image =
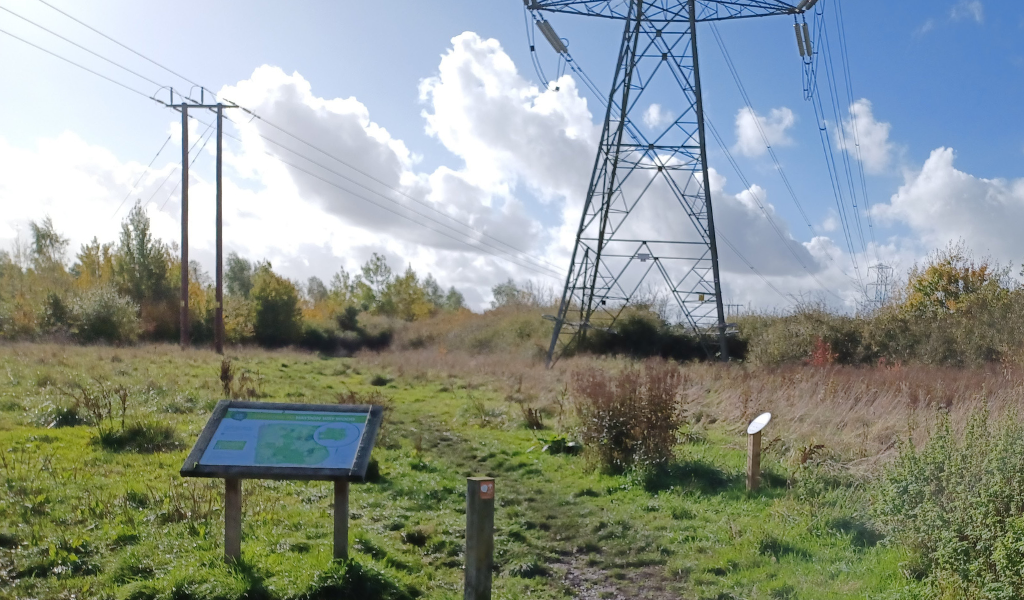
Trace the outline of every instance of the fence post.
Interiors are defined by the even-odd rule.
[[[493,478],[479,477],[467,478],[465,573],[464,600],[490,600],[491,596],[493,557],[494,504],[495,487]]]

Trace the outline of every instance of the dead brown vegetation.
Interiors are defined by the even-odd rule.
[[[765,435],[770,439],[778,437],[773,450],[796,456],[814,446],[816,454],[827,453],[857,468],[870,469],[893,451],[898,438],[910,435],[920,444],[937,410],[948,410],[955,428],[963,427],[972,411],[983,406],[997,417],[1019,406],[1024,397],[1024,369],[998,364],[969,369],[930,366],[856,367],[839,366],[819,367],[796,365],[774,368],[743,365],[691,364],[677,366],[685,374],[677,406],[687,421],[697,424],[724,423],[740,436],[748,421],[761,412],[772,411],[774,418]],[[474,387],[491,385],[501,391],[502,382],[515,381],[519,389],[537,398],[537,404],[555,413],[573,371],[587,370],[618,372],[633,363],[623,359],[581,357],[562,360],[548,371],[539,360],[520,356],[484,355],[423,349],[361,356],[363,360],[403,378],[422,380],[427,378],[458,379]]]

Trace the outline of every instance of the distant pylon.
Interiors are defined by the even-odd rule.
[[[889,301],[894,283],[894,268],[883,263],[879,263],[868,268],[869,272],[874,271],[876,275],[875,282],[867,286],[873,293],[869,292],[869,301],[875,308],[879,308],[883,306]]]
[[[799,5],[777,0],[526,0],[529,10],[584,15],[623,20],[624,27],[600,141],[557,316],[547,358],[550,366],[560,348],[584,342],[589,328],[610,328],[650,274],[675,301],[676,319],[698,333],[708,355],[727,360],[726,327],[706,153],[705,132],[696,35],[697,22],[801,13],[812,6],[816,0],[800,0]],[[633,116],[650,110],[654,102],[671,102],[672,119],[646,118],[644,129]],[[539,19],[543,34],[560,54],[565,47],[547,20]],[[703,339],[717,329],[717,351]]]

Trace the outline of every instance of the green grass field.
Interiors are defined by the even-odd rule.
[[[468,380],[437,373],[389,373],[373,360],[325,358],[299,352],[229,351],[239,384],[264,401],[328,403],[380,392],[393,405],[374,453],[381,474],[375,482],[353,486],[350,503],[352,563],[332,566],[330,483],[244,481],[243,563],[230,567],[223,563],[222,480],[182,480],[177,471],[221,392],[221,357],[206,351],[181,352],[171,345],[120,349],[28,344],[0,346],[0,598],[402,598],[461,599],[465,476],[486,475],[497,477],[495,598],[885,598],[905,583],[900,550],[881,543],[868,518],[868,490],[857,478],[819,466],[798,466],[769,450],[765,456],[765,489],[749,497],[744,489],[745,441],[735,424],[710,419],[686,427],[669,473],[649,480],[600,474],[585,457],[541,452],[548,439],[571,431],[571,416],[547,413],[548,430],[527,430],[517,405],[507,402],[508,382],[483,375]],[[75,382],[127,389],[123,429],[118,395],[103,429],[83,422],[89,415],[72,410]]]

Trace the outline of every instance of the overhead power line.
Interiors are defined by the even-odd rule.
[[[549,277],[560,278],[560,274],[541,265],[519,262],[525,259],[481,241],[468,238],[471,242],[476,242],[480,246],[475,246],[461,238],[429,226],[407,214],[388,207],[373,199],[353,191],[312,172],[269,151],[263,150],[266,155],[290,167],[298,170],[340,190],[345,192],[354,197],[370,203],[386,211],[476,250],[484,252],[502,260],[506,260],[521,267]],[[379,193],[316,161],[284,147],[295,155],[320,168],[327,172],[360,186],[376,196],[410,212],[417,217],[424,218],[461,236],[465,234],[438,220],[418,212],[411,211],[409,207],[393,199]],[[224,135],[241,143],[241,139],[230,134]],[[495,252],[507,255],[503,257]]]
[[[790,196],[810,231],[814,234],[814,228],[795,192],[777,156],[773,147],[756,114],[752,114],[756,127],[777,170]],[[746,107],[753,112],[753,104],[750,99],[729,53],[726,47],[716,24],[712,22],[711,29],[714,37],[740,93]]]
[[[471,232],[485,238],[491,239],[522,254],[511,259],[488,251],[480,246],[489,247],[508,255],[508,251],[487,244],[427,215],[412,211],[417,217],[425,218],[453,231],[458,235],[464,236],[479,246],[424,225],[422,222],[382,206],[370,199],[330,182],[333,186],[358,198],[376,205],[421,226],[434,231],[476,250],[482,250],[486,253],[519,266],[547,276],[559,277],[555,266],[545,260],[536,258],[508,243],[478,230],[454,217],[436,209],[428,204],[390,186],[378,179],[262,117],[255,112],[242,108],[263,122],[364,176],[396,192],[465,227]],[[203,86],[136,51],[106,34],[48,3],[43,0],[39,1],[74,21],[170,73],[198,87]],[[257,132],[261,138],[286,150],[337,176],[341,177],[406,210],[412,208],[388,197],[312,159]],[[0,29],[0,31],[97,76],[101,77],[124,88],[158,102],[155,98],[146,95],[142,92],[42,47]],[[42,29],[76,46],[150,82],[158,83],[92,51],[52,31],[32,22]],[[284,160],[269,152],[265,152],[270,156],[294,168],[325,181],[323,178]],[[238,137],[228,135],[233,139],[241,141]],[[518,261],[533,261],[523,264]],[[15,16],[22,17],[12,12]]]
[[[41,3],[106,39],[169,73],[197,87],[203,87],[193,81],[129,47],[121,42],[54,6],[45,0],[37,0]]]
[[[745,176],[710,119],[706,114],[705,119],[709,130],[725,155],[746,189],[764,217],[768,222],[777,236],[793,257],[818,286],[827,293],[842,301],[843,298],[822,283],[815,274],[811,271],[803,260],[792,247],[793,240],[787,237],[772,217],[750,183]]]
[[[213,124],[208,124],[206,129],[194,143],[190,145],[189,152],[192,157],[189,163],[190,169],[202,153],[210,139],[213,137],[214,129]],[[178,180],[167,197],[157,210],[162,210],[179,189],[182,182]],[[193,151],[200,142],[203,142],[198,151],[193,156]],[[179,162],[178,169],[180,169],[182,163]]]
[[[336,156],[258,115],[254,114],[260,121],[324,155],[367,178],[396,193],[427,208],[431,211],[464,227],[471,231],[524,255],[529,256],[526,252],[519,248],[484,232],[477,230],[467,223],[458,219],[428,203],[394,187],[374,176],[350,164]],[[394,202],[394,200],[345,175],[332,170],[325,166],[264,135],[257,132],[261,139],[303,158],[375,194]],[[544,259],[535,259],[541,266],[546,265],[556,270],[560,268]],[[428,219],[438,222],[428,216],[424,215]],[[443,226],[450,227],[445,224],[439,223]],[[238,123],[231,122],[238,127]]]
[[[118,81],[81,64],[71,60],[43,47],[0,28],[0,33],[3,33],[13,38],[59,59],[103,79],[120,87],[150,100],[158,102],[156,99],[128,85]]]
[[[150,169],[170,141],[172,136],[169,134],[146,168],[130,189],[122,201],[111,216],[112,219],[117,214],[131,195],[141,182],[143,178],[147,175]]]
[[[0,6],[0,9],[74,46],[104,61],[117,67],[158,87],[163,87],[161,83],[154,80],[100,54],[38,23],[5,7]]]

